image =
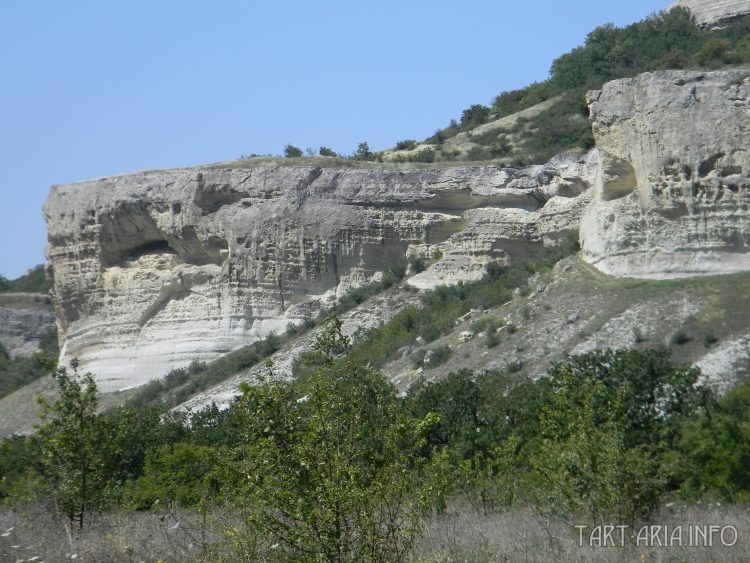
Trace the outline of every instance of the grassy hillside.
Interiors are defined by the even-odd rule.
[[[421,143],[411,140],[401,141],[393,149],[373,156],[397,162],[454,161],[497,161],[513,164],[542,163],[554,155],[570,149],[591,147],[593,143],[584,96],[587,90],[598,89],[609,80],[630,77],[642,72],[669,69],[717,69],[729,65],[750,64],[750,16],[738,18],[719,29],[698,28],[694,23],[688,10],[678,8],[666,13],[656,14],[640,22],[622,28],[609,24],[598,27],[588,35],[584,44],[553,61],[549,79],[518,90],[502,92],[489,105],[475,104],[463,111],[460,120],[454,120]],[[512,126],[501,126],[482,131],[482,127],[554,99],[533,115],[520,117]],[[464,146],[457,147],[450,141],[463,133],[465,139]]]

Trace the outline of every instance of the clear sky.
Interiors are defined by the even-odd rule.
[[[231,159],[252,153],[280,153],[287,142],[304,148],[325,145],[348,155],[365,139],[372,149],[386,148],[405,138],[424,139],[475,102],[488,104],[496,94],[547,78],[552,60],[579,44],[595,26],[610,22],[620,25],[635,22],[665,7],[668,0],[593,1],[528,0],[517,2],[470,0],[412,0],[367,2],[330,0],[202,1],[180,0],[0,0],[0,273],[11,279],[44,260],[45,230],[41,209],[50,185],[144,169],[184,166]]]

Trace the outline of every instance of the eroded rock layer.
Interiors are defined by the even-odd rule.
[[[682,71],[657,72],[607,83],[603,90],[589,93],[591,114],[600,159],[593,199],[582,219],[581,234],[584,256],[601,270],[612,275],[660,279],[750,270],[750,119],[750,70],[730,70],[709,73]]]
[[[559,158],[546,165],[520,170],[492,167],[414,170],[329,169],[297,167],[248,168],[214,167],[139,173],[52,188],[44,210],[49,232],[48,261],[63,348],[61,362],[77,357],[83,369],[95,372],[102,392],[134,386],[195,360],[207,360],[299,321],[354,286],[365,285],[413,253],[436,256],[439,249],[444,257],[429,270],[435,275],[418,283],[422,287],[475,277],[486,260],[535,251],[545,240],[553,240],[578,221],[595,166],[595,155],[582,158]]]
[[[736,17],[750,13],[750,0],[680,0],[671,4],[668,9],[676,7],[688,8],[699,25],[714,25]]]
[[[5,293],[0,295],[0,344],[10,357],[30,357],[39,351],[42,340],[55,326],[55,318],[50,297],[44,294],[24,293]]]

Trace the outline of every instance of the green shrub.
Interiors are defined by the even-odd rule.
[[[158,502],[173,502],[183,506],[196,506],[210,497],[216,496],[219,491],[219,482],[209,477],[221,458],[217,448],[181,443],[165,445],[147,455],[143,475],[129,485],[126,494],[126,504],[136,509],[150,509]]]
[[[500,342],[500,338],[496,331],[497,330],[491,330],[486,333],[485,343],[487,348],[491,349],[497,346]]]
[[[730,42],[725,39],[719,38],[713,38],[705,42],[695,56],[696,62],[702,66],[709,66],[713,67],[723,65],[733,61],[731,56],[732,46]]]
[[[245,445],[230,462],[217,469],[217,478],[229,487],[225,497],[244,511],[247,527],[239,531],[243,543],[259,546],[252,559],[354,561],[403,561],[419,531],[419,521],[435,484],[429,473],[421,470],[426,461],[418,455],[423,437],[436,422],[436,417],[412,418],[402,411],[394,388],[382,375],[362,365],[349,354],[351,344],[342,334],[340,322],[334,319],[326,332],[318,339],[315,348],[322,356],[322,366],[304,385],[305,401],[297,401],[296,389],[277,381],[267,381],[254,386],[245,386],[236,407],[245,413]],[[275,552],[264,553],[273,544]]]
[[[302,149],[290,144],[284,145],[284,156],[287,158],[293,158],[302,157],[303,153]]]
[[[331,149],[327,147],[323,146],[321,146],[318,151],[320,156],[327,157],[338,157],[337,153]]]
[[[719,340],[714,334],[711,330],[710,332],[705,335],[704,338],[704,347],[709,348],[715,344]]]
[[[363,141],[364,142],[359,143],[353,157],[356,160],[360,160],[365,161],[372,160],[373,154],[371,151],[367,142]]]
[[[9,292],[48,293],[50,289],[43,265],[38,265],[33,268],[23,275],[14,280],[8,280],[0,274],[0,293]]]
[[[692,339],[689,335],[685,330],[681,328],[676,331],[670,338],[670,342],[675,345],[683,345],[692,340]]]
[[[411,150],[417,147],[417,141],[413,140],[404,140],[396,143],[395,149],[400,151],[405,150]]]

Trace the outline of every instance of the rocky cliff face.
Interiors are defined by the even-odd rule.
[[[747,142],[750,129],[750,70],[713,72],[660,72],[612,82],[589,96],[597,149],[584,156],[559,156],[547,164],[521,170],[492,167],[404,170],[225,165],[190,169],[138,173],[53,188],[44,209],[49,231],[48,262],[63,349],[62,362],[77,356],[83,368],[96,373],[103,391],[135,386],[194,360],[208,360],[313,314],[352,287],[368,283],[412,254],[441,259],[407,281],[417,289],[479,277],[486,262],[535,252],[570,228],[580,227],[584,257],[603,272],[626,277],[667,278],[750,270],[750,186]]]
[[[10,357],[29,357],[39,351],[42,338],[55,327],[55,316],[50,297],[46,295],[29,293],[7,293],[0,295],[0,343]]]
[[[748,151],[748,133],[750,129],[750,70],[733,70],[709,73],[678,71],[659,72],[607,83],[602,90],[589,93],[591,114],[600,160],[593,200],[585,213],[580,227],[585,258],[603,271],[612,275],[659,279],[750,270],[750,155]]]
[[[414,283],[422,287],[478,276],[485,261],[531,252],[578,222],[596,163],[591,158],[560,158],[546,165],[520,170],[491,167],[418,170],[378,170],[289,167],[255,168],[212,167],[143,173],[54,187],[44,208],[49,232],[48,261],[63,348],[61,362],[77,356],[83,369],[96,373],[102,391],[135,386],[194,360],[208,360],[308,316],[354,286],[366,284],[409,255],[442,252],[443,258]]]
[[[681,7],[689,9],[695,18],[696,23],[700,25],[715,25],[732,18],[750,13],[750,0],[680,0],[671,4],[668,9],[676,7]]]

